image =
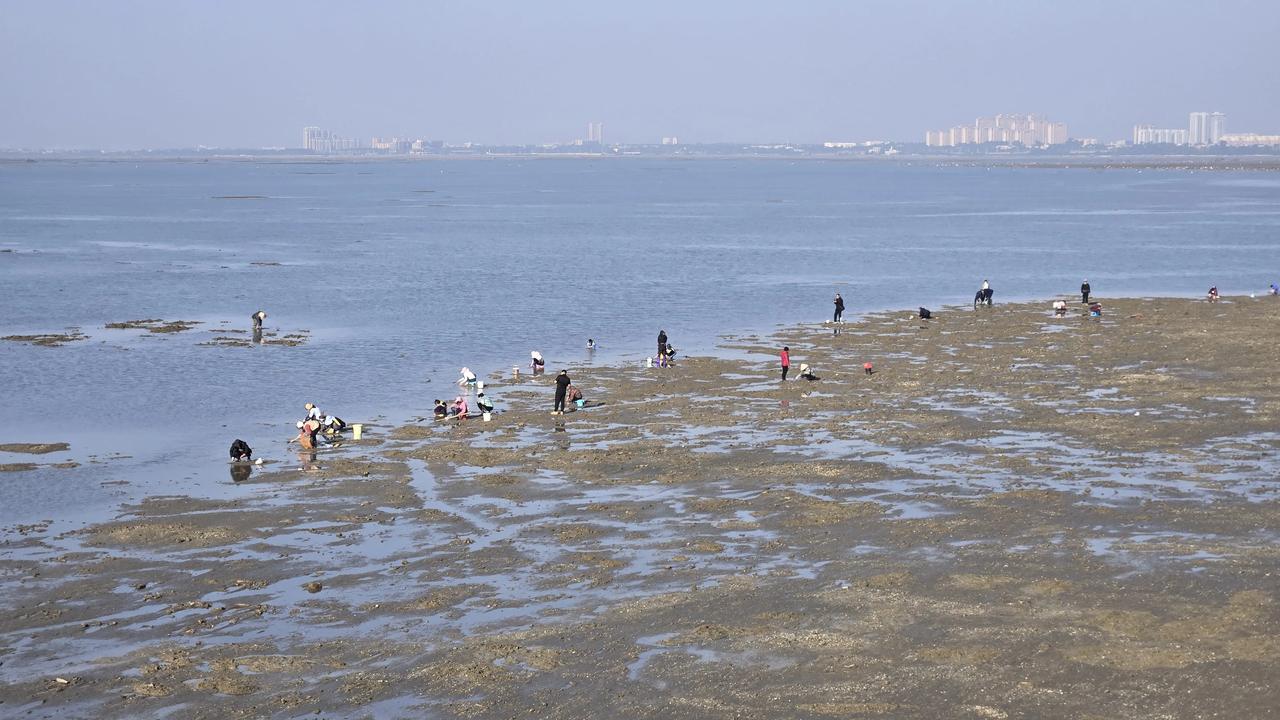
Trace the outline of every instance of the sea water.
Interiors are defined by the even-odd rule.
[[[433,400],[458,394],[452,382],[463,365],[484,376],[527,364],[530,349],[544,353],[551,373],[565,366],[586,380],[594,363],[633,362],[652,352],[659,328],[684,352],[710,352],[721,335],[829,319],[834,291],[844,294],[848,317],[867,310],[968,303],[984,278],[992,281],[996,302],[1072,295],[1087,277],[1097,297],[1201,294],[1212,284],[1227,294],[1259,292],[1280,278],[1280,178],[1267,173],[938,166],[928,162],[474,158],[413,161],[45,161],[0,163],[0,335],[50,333],[78,327],[90,339],[52,348],[0,341],[0,443],[69,441],[71,452],[32,457],[1,453],[0,462],[75,460],[79,469],[7,473],[0,485],[0,523],[90,517],[150,493],[234,495],[225,449],[239,436],[268,458],[288,458],[284,445],[308,400],[346,419],[392,425],[430,412]],[[308,335],[302,346],[202,346],[222,329],[245,329],[257,309],[268,311],[267,329]],[[201,321],[191,332],[164,335],[103,328],[106,323],[145,318]]]

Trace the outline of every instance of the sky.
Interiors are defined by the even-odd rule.
[[[812,142],[879,139],[920,141],[925,130],[946,128],[999,112],[1037,112],[1066,123],[1071,137],[1128,138],[1135,123],[1186,128],[1188,111],[1226,112],[1228,132],[1280,132],[1280,3],[1276,0],[865,0],[572,2],[383,0],[370,2],[202,0],[1,0],[0,5],[0,147],[138,149],[206,146],[230,148],[299,147],[304,126],[316,125],[348,137],[393,136],[491,144],[551,143],[586,137],[588,121],[602,122],[608,142],[655,143],[670,135],[684,142]]]

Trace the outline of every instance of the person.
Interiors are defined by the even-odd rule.
[[[1082,299],[1082,304],[1089,304],[1089,297],[1091,293],[1091,287],[1088,280],[1085,278],[1080,288]]]
[[[553,410],[552,415],[561,415],[564,411],[568,386],[572,383],[566,370],[561,370],[555,381],[556,386]]]
[[[253,330],[260,332],[263,327],[263,322],[268,315],[262,310],[259,310],[251,316]]]
[[[583,407],[585,403],[581,390],[576,386],[570,384],[567,389],[566,398],[567,403],[573,404],[579,407]]]
[[[310,433],[305,429],[306,421],[297,421],[296,427],[299,431],[297,436],[289,440],[287,444],[295,442],[299,442],[302,447],[309,450],[315,448],[311,438]]]
[[[989,308],[992,304],[992,300],[994,292],[993,288],[990,287],[988,282],[984,280],[982,291],[983,295],[983,301]]]
[[[304,424],[304,428],[309,434],[311,442],[313,447],[317,448],[321,446],[333,445],[335,441],[321,432],[323,427],[320,419],[309,419]]]
[[[467,418],[469,411],[465,398],[461,396],[456,396],[451,409],[452,418],[462,420]]]
[[[819,380],[821,379],[814,374],[812,370],[808,364],[802,363],[800,366],[800,377],[805,380],[811,382]]]
[[[842,321],[842,317],[845,307],[843,299],[840,293],[837,292],[833,301],[834,305],[833,323],[838,323]]]
[[[1102,313],[1102,307],[1100,303],[1094,302],[1089,305],[1089,313],[1090,317],[1101,317]]]
[[[789,372],[790,364],[789,347],[784,346],[780,354],[781,368],[781,380],[785,381]]]
[[[866,375],[872,375],[874,372],[874,367],[873,363],[868,361],[864,363],[863,367]]]
[[[1280,295],[1280,287],[1275,283],[1271,283],[1269,290],[1269,295],[1276,296]]]
[[[545,361],[541,353],[537,351],[531,351],[531,364],[534,374],[539,374],[545,370]]]
[[[660,330],[657,339],[657,354],[659,358],[665,358],[667,354],[666,348],[668,341],[668,337],[664,330]]]
[[[596,348],[595,342],[592,338],[588,338],[587,343],[587,350],[591,351]]]
[[[230,456],[232,460],[238,462],[243,461],[247,462],[252,461],[252,448],[244,441],[240,439],[235,439],[230,447]]]
[[[321,421],[321,425],[325,434],[330,436],[337,435],[343,432],[347,429],[347,423],[339,417],[330,415],[325,415]]]
[[[456,383],[461,386],[474,385],[477,383],[477,376],[467,367],[460,368],[460,377]]]
[[[482,389],[477,394],[476,402],[479,410],[483,413],[492,413],[494,409],[493,405]]]
[[[313,420],[319,422],[322,416],[320,409],[313,403],[307,402],[309,403],[304,404],[304,408],[307,412],[307,413],[304,419],[308,421]]]
[[[983,290],[985,295],[985,291],[990,289],[990,287],[989,280],[985,279],[984,280],[981,289]]]
[[[1219,292],[1216,286],[1214,286],[1209,289],[1208,294],[1208,298],[1209,302],[1217,302],[1219,299]]]
[[[1056,315],[1065,315],[1067,311],[1067,304],[1064,300],[1060,299],[1054,302],[1052,307]]]
[[[291,443],[295,441],[299,442],[302,447],[309,450],[314,449],[319,445],[330,445],[331,441],[318,433],[320,426],[318,420],[297,421],[296,427],[299,431],[298,435],[287,442]]]
[[[433,413],[436,420],[446,419],[448,415],[448,408],[442,399],[436,399],[434,402],[434,406]]]
[[[930,310],[922,306],[919,309],[919,318],[926,320],[931,319],[932,315]]]
[[[983,303],[985,295],[984,294],[984,290],[980,289],[976,293],[973,301],[973,307],[976,309],[979,305]]]

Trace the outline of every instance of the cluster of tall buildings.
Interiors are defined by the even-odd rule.
[[[359,142],[352,138],[344,138],[326,130],[313,126],[304,128],[304,149],[314,152],[336,152],[356,150],[361,148]]]
[[[303,131],[304,139],[303,148],[309,152],[322,153],[336,153],[358,151],[399,154],[436,152],[444,146],[442,142],[394,137],[388,138],[374,137],[367,145],[353,138],[345,138],[317,127],[306,127]]]
[[[603,136],[603,122],[588,122],[588,136],[586,142],[602,145],[604,143]]]
[[[1186,145],[1196,146],[1215,145],[1225,139],[1226,115],[1220,112],[1195,111],[1189,114],[1188,128],[1157,128],[1152,125],[1135,125],[1133,131],[1133,145],[1157,144]]]
[[[931,147],[952,147],[962,145],[989,143],[1013,144],[1018,143],[1030,147],[1064,144],[1068,138],[1065,123],[1051,121],[1042,115],[1034,114],[1019,115],[1015,114],[1002,114],[990,117],[980,117],[971,125],[953,127],[948,130],[925,131],[925,144]]]

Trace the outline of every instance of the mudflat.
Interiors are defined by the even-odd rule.
[[[151,496],[109,522],[59,536],[37,520],[5,531],[0,580],[0,715],[28,717],[511,717],[1168,718],[1273,716],[1280,705],[1280,504],[1280,393],[1274,369],[1280,298],[1104,300],[1104,316],[1089,318],[1078,304],[1056,317],[1046,303],[942,310],[924,322],[903,310],[845,323],[787,328],[772,336],[725,338],[720,357],[684,359],[674,368],[569,369],[591,406],[551,417],[552,374],[488,382],[501,411],[492,422],[433,422],[367,431],[361,442],[236,474],[253,491],[234,501]],[[793,379],[780,382],[776,352],[790,345]],[[819,381],[796,380],[800,362],[811,365]]]

